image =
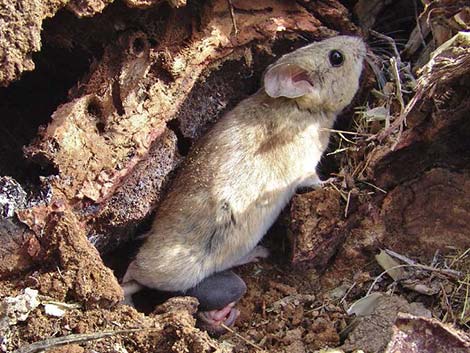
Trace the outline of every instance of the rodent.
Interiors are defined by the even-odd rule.
[[[124,293],[130,295],[142,286],[168,291],[193,295],[206,304],[202,309],[202,320],[214,330],[223,322],[232,324],[238,314],[233,304],[246,292],[243,281],[228,269],[256,258],[267,256],[267,252],[257,244],[299,187],[312,186],[320,182],[316,172],[317,165],[328,144],[331,129],[337,115],[351,102],[357,91],[367,49],[361,38],[350,36],[337,36],[310,44],[285,55],[267,68],[263,77],[263,84],[259,91],[241,102],[217,122],[207,134],[200,139],[189,154],[174,180],[169,192],[157,209],[152,227],[138,253],[129,266],[123,280]],[[235,290],[226,291],[228,287]]]

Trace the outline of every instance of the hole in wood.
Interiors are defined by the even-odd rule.
[[[135,38],[132,43],[132,52],[136,55],[140,54],[145,50],[146,46],[146,42],[144,38],[138,37],[139,38]]]

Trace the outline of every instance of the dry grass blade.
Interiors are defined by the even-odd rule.
[[[350,190],[347,195],[346,205],[345,207],[344,214],[344,218],[347,218],[349,209],[350,201],[351,194],[352,190]]]
[[[221,326],[222,327],[242,340],[249,345],[261,352],[266,352],[266,350],[265,350],[253,342],[249,340],[243,336],[239,334],[232,329],[226,325],[222,323]]]
[[[28,345],[20,348],[11,353],[33,353],[38,352],[55,347],[73,343],[77,343],[90,341],[97,340],[112,336],[119,335],[127,334],[137,332],[145,330],[149,330],[149,328],[139,328],[135,329],[129,329],[113,331],[105,331],[93,333],[83,334],[73,334],[65,336],[49,338]]]
[[[463,306],[460,317],[460,321],[463,323],[470,321],[470,315],[466,313],[469,309],[470,303],[469,305],[470,285],[470,275],[466,275],[465,281],[460,282],[466,286],[464,303]],[[466,316],[469,315],[468,317]]]
[[[362,181],[359,181],[359,182],[367,185],[385,194],[387,194],[387,191],[371,183],[364,181],[360,180]]]
[[[353,131],[349,131],[333,129],[322,128],[319,130],[323,131],[334,132],[340,134],[352,135],[359,136],[363,136],[367,137],[372,136],[371,134],[361,133]]]
[[[441,302],[444,301],[444,305],[441,305],[441,315],[443,321],[457,324],[470,329],[470,248],[468,248],[464,251],[455,253],[446,257],[450,259],[449,267],[462,273],[461,279],[447,284],[446,290],[442,295]]]
[[[230,12],[230,14],[235,34],[238,34],[239,31],[238,28],[236,21],[232,0],[227,0]]]

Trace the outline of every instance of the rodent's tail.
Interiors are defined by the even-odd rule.
[[[124,295],[124,301],[121,303],[134,307],[134,304],[132,299],[132,295],[140,290],[144,287],[137,282],[133,280],[129,281],[121,284],[121,288],[123,289]]]
[[[127,304],[133,306],[132,298],[132,294],[133,295],[145,287],[143,286],[132,278],[132,271],[130,271],[131,267],[132,267],[133,263],[131,263],[128,268],[122,280],[121,285],[122,290],[123,288],[124,296],[124,304]]]
[[[140,291],[143,287],[142,285],[137,282],[133,280],[120,284],[124,292],[124,296],[127,297],[132,295]]]

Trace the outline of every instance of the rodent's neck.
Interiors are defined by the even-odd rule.
[[[260,100],[260,103],[270,107],[278,112],[285,112],[285,114],[272,114],[271,117],[276,118],[286,119],[288,114],[288,119],[298,120],[298,125],[300,129],[302,125],[308,125],[312,123],[318,124],[321,128],[331,128],[335,121],[337,114],[336,112],[332,112],[325,109],[315,109],[310,107],[299,99],[291,99],[283,97],[273,98],[267,95],[264,91],[258,92]]]

